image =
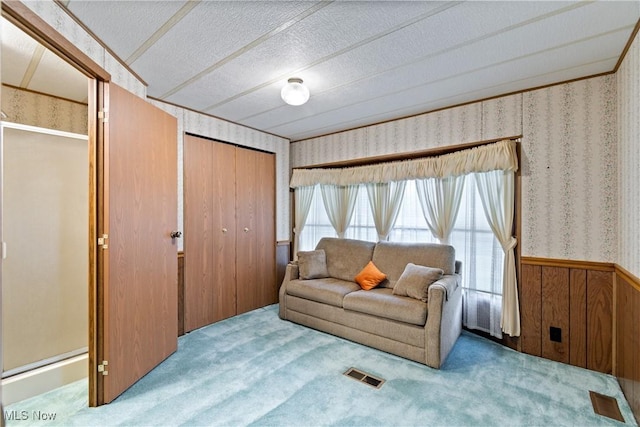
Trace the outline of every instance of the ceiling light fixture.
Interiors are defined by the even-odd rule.
[[[310,94],[308,88],[303,85],[303,80],[299,78],[289,78],[287,84],[282,88],[281,93],[282,98],[286,103],[290,105],[297,106],[301,105],[307,102],[309,98]]]

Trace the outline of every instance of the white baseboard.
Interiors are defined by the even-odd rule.
[[[88,377],[88,354],[85,353],[59,362],[16,375],[10,377],[2,380],[2,403],[4,407],[11,404],[49,391],[84,378]]]

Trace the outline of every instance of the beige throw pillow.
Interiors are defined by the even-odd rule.
[[[299,274],[300,278],[305,280],[312,279],[324,278],[328,277],[328,274],[326,262],[326,255],[324,250],[320,249],[321,250],[307,251],[302,251],[298,252],[298,258]]]
[[[399,296],[406,296],[426,302],[428,301],[428,289],[431,284],[442,278],[443,274],[442,269],[416,265],[412,263],[408,263],[404,271],[394,286],[392,293]]]

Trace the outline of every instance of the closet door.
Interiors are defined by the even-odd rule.
[[[236,238],[235,189],[236,183],[235,168],[236,158],[235,147],[228,144],[208,141],[213,147],[212,171],[213,175],[213,209],[212,213],[213,231],[213,280],[211,284],[214,290],[213,322],[236,315]]]
[[[211,164],[213,157],[213,150],[211,141],[185,134],[184,141],[184,234],[185,264],[184,315],[185,331],[190,331],[214,321],[212,308],[214,304],[214,293],[209,284],[213,282],[213,224],[212,220],[213,204],[213,176],[211,172]]]
[[[236,205],[237,227],[237,314],[242,313],[277,302],[275,273],[275,155],[247,149],[237,148],[236,155]]]
[[[236,280],[235,243],[236,237],[235,214],[235,147],[195,136],[185,135],[184,158],[184,190],[185,234],[184,238],[185,260],[185,331],[190,331],[236,314],[235,287]]]

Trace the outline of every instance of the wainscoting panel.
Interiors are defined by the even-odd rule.
[[[583,269],[571,269],[569,278],[570,294],[570,327],[569,331],[570,349],[570,364],[586,368],[587,366],[587,271]]]
[[[541,306],[542,299],[541,294],[541,267],[536,265],[527,265],[523,264],[521,268],[521,295],[520,299],[521,303],[521,338],[522,352],[538,356],[542,355],[541,345],[542,341],[541,334],[542,317]]]
[[[522,260],[520,284],[521,324],[521,351],[553,360],[606,373],[612,373],[613,301],[613,264],[524,257]]]
[[[280,286],[282,283],[286,271],[286,267],[289,262],[290,258],[290,241],[278,241],[276,249],[276,259],[277,289],[279,290]]]
[[[551,267],[546,267],[541,271],[542,283],[542,319],[541,317],[542,325],[541,329],[542,335],[542,357],[561,362],[569,363],[569,312],[570,308],[569,289],[569,269],[565,268]],[[552,330],[559,329],[558,336],[551,340]]]
[[[587,271],[587,334],[587,368],[606,373],[612,373],[612,343],[613,321],[613,274],[609,272],[597,271]]]
[[[640,424],[640,280],[618,266],[616,272],[616,343],[616,377],[631,407],[636,419]]]

